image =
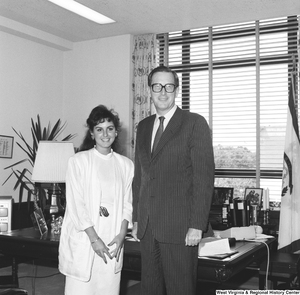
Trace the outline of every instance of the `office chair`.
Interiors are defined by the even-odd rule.
[[[7,288],[9,289],[4,289],[0,290],[0,295],[28,295],[28,291],[24,290],[26,289],[16,288]]]
[[[288,283],[290,287],[292,283],[297,276],[298,281],[299,283],[300,273],[300,255],[296,254],[276,252],[271,254],[270,258],[268,276],[268,280],[272,281],[272,289],[276,290],[279,282],[283,282]],[[259,290],[263,290],[265,285],[266,275],[267,261],[265,261],[260,265],[259,276]],[[295,287],[292,288],[295,289]]]

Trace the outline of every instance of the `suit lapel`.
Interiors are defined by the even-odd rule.
[[[177,109],[171,119],[163,133],[161,138],[153,155],[152,154],[152,159],[156,156],[163,147],[173,136],[177,131],[181,125],[183,112],[180,108],[177,108]],[[150,141],[150,148],[151,146],[151,139]]]
[[[151,143],[153,127],[156,115],[154,115],[149,119],[151,119],[147,125],[144,131],[143,138],[144,145],[146,153],[146,155],[149,161],[151,160]]]

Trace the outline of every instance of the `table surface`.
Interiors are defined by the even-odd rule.
[[[238,253],[224,259],[218,259],[202,257],[198,258],[198,279],[219,282],[223,282],[227,280],[237,273],[244,269],[250,264],[256,261],[258,266],[267,256],[267,245],[258,241],[237,241],[235,245],[230,249],[233,251],[238,251]],[[59,236],[49,231],[42,236],[40,235],[39,231],[33,228],[27,228],[4,233],[0,233],[0,253],[12,256],[18,259],[18,257],[27,257],[33,259],[49,260],[58,261],[58,254]],[[140,272],[140,246],[138,242],[127,239],[124,246],[124,264],[123,268],[124,272],[132,273],[136,274]],[[270,246],[276,239],[262,240]]]

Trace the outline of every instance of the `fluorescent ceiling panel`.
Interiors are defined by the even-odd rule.
[[[90,20],[100,24],[106,24],[115,22],[115,21],[91,9],[73,0],[47,0],[72,12]]]

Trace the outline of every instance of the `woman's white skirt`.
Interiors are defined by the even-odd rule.
[[[95,258],[93,263],[91,277],[88,282],[83,282],[73,278],[66,277],[65,290],[65,295],[119,295],[120,287],[120,280],[121,272],[115,273],[115,257],[111,261],[107,256],[107,263],[106,265],[102,258],[95,254]],[[111,242],[110,238],[112,229],[113,219],[112,215],[113,211],[113,207],[106,204],[105,205],[109,213],[108,217],[100,216],[100,227],[97,232],[99,236],[107,246]],[[114,245],[110,248],[112,249],[116,246]]]

